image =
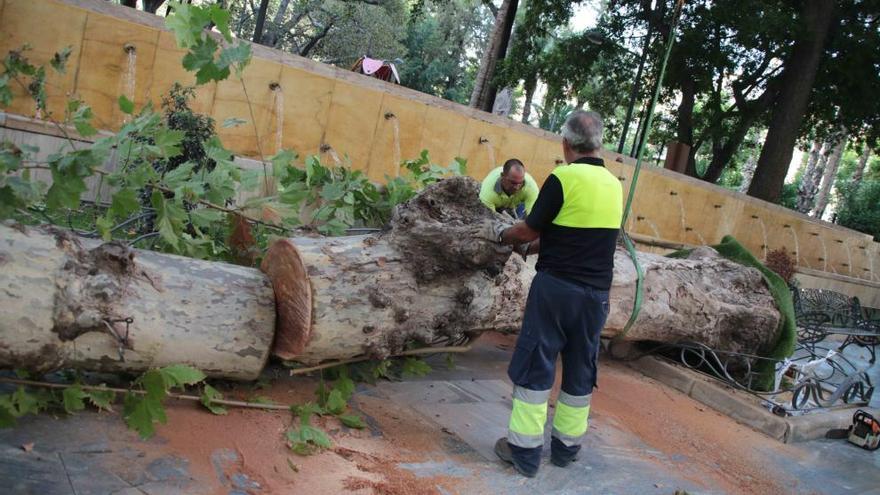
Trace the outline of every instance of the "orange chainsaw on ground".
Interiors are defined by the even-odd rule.
[[[829,430],[826,434],[826,438],[846,438],[849,442],[866,450],[876,450],[880,445],[880,422],[870,414],[865,411],[860,409],[855,412],[853,416],[853,423],[848,429],[837,429]]]

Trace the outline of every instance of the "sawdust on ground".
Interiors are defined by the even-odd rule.
[[[730,494],[787,493],[790,480],[779,480],[779,473],[771,468],[774,464],[760,453],[780,448],[778,442],[736,422],[731,419],[672,389],[618,363],[603,362],[600,366],[600,388],[595,391],[592,404],[593,416],[592,423],[608,427],[615,423],[617,427],[631,432],[652,448],[665,454],[667,466],[683,477],[708,489],[719,489]]]
[[[295,423],[290,412],[232,408],[223,416],[212,415],[197,405],[168,401],[167,406],[168,423],[158,427],[156,438],[140,446],[154,455],[172,455],[186,459],[199,493],[227,495],[234,486],[233,476],[259,484],[259,489],[237,486],[240,491],[256,494],[334,494],[343,493],[389,495],[439,495],[441,487],[448,493],[457,493],[458,479],[444,476],[418,477],[398,464],[427,460],[430,452],[440,450],[436,433],[426,428],[424,418],[414,412],[397,408],[387,401],[360,395],[352,405],[379,423],[373,428],[358,430],[344,427],[334,418],[313,417],[311,423],[325,430],[332,439],[333,447],[309,456],[300,456],[291,452],[286,442],[285,433]],[[244,386],[224,391],[228,399],[244,399],[262,396],[280,404],[301,404],[313,400],[318,381],[304,377],[278,380],[266,389],[253,391]],[[217,456],[223,452],[233,455]]]
[[[325,429],[332,436],[333,448],[305,457],[291,453],[283,436],[293,423],[293,416],[285,411],[264,411],[231,408],[226,416],[214,416],[193,404],[168,403],[168,424],[159,427],[157,438],[149,443],[157,453],[169,453],[188,459],[191,473],[207,494],[229,493],[231,476],[239,473],[260,484],[259,494],[297,493],[322,494],[344,493],[390,495],[467,493],[466,480],[450,476],[417,477],[399,464],[427,461],[443,450],[441,429],[418,413],[386,399],[368,394],[358,394],[352,406],[376,423],[361,431],[345,428],[332,418],[313,418],[313,423]],[[785,446],[720,414],[686,396],[619,363],[603,359],[600,365],[600,380],[592,401],[591,434],[622,431],[663,455],[650,459],[705,489],[737,494],[796,492],[796,481],[780,478],[769,455],[783,450]],[[282,404],[300,404],[314,400],[317,379],[284,377],[263,390],[253,391],[246,386],[224,391],[229,398],[244,398],[262,395]],[[492,335],[480,343],[503,349],[512,349],[515,336]],[[211,456],[225,448],[236,453],[237,461],[218,464]]]

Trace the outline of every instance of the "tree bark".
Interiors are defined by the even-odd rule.
[[[837,142],[829,159],[822,178],[822,185],[816,200],[816,205],[812,215],[817,218],[821,218],[827,206],[831,189],[835,181],[837,172],[840,164],[842,155],[847,143],[847,136],[843,135]]]
[[[694,80],[687,80],[682,82],[681,89],[682,94],[681,101],[678,107],[676,131],[678,142],[688,145],[690,150],[694,149],[693,120],[693,112],[695,104],[695,98],[696,90]],[[691,177],[699,178],[695,165],[695,161],[690,158],[696,154],[689,153],[689,157],[687,165],[685,169],[685,174]]]
[[[863,177],[868,161],[870,157],[871,151],[870,147],[865,142],[863,151],[852,177],[852,183],[854,187],[857,187],[860,183]]]
[[[387,233],[339,238],[295,238],[277,241],[264,258],[263,267],[274,283],[279,314],[274,353],[282,358],[308,364],[360,356],[385,358],[417,345],[444,345],[465,343],[486,330],[518,331],[534,269],[534,259],[527,263],[506,247],[478,239],[477,232],[485,221],[501,220],[500,216],[478,204],[478,182],[468,178],[453,178],[434,185],[409,202],[399,207]],[[742,352],[758,352],[775,341],[780,315],[759,272],[719,257],[711,248],[700,248],[687,259],[672,259],[645,253],[638,254],[645,273],[645,295],[641,313],[625,339],[667,342],[698,341],[717,349]],[[603,334],[610,337],[621,333],[632,310],[636,272],[622,247],[615,255],[615,279],[611,294],[611,312]]]
[[[537,76],[532,76],[524,81],[524,86],[525,96],[522,114],[521,122],[525,124],[529,124],[529,120],[531,113],[533,98],[535,93],[537,82]]]
[[[730,136],[719,146],[713,141],[713,156],[704,174],[701,179],[712,184],[716,183],[734,156],[744,140],[752,126],[752,120],[746,116],[742,116],[739,120]]]
[[[775,203],[779,200],[801,123],[804,117],[829,28],[834,4],[833,0],[813,0],[800,3],[802,7],[801,22],[803,31],[796,41],[791,53],[785,64],[780,95],[773,110],[767,134],[749,191],[751,196]]]
[[[490,85],[498,62],[506,50],[512,27],[518,0],[504,0],[496,16],[489,42],[482,56],[480,67],[476,76],[469,106],[491,112],[491,102],[486,109]]]
[[[494,66],[486,79],[486,89],[483,97],[482,108],[483,111],[494,112],[494,105],[499,89],[494,81],[494,77],[496,69],[504,60],[510,43],[518,5],[518,0],[511,0],[509,8],[505,16],[505,21],[502,27],[501,38],[496,48],[496,52],[494,55]]]
[[[261,38],[264,45],[271,47],[276,47],[280,40],[280,29],[283,24],[283,20],[289,5],[290,0],[281,0],[278,8],[274,16],[271,29],[267,30],[263,30],[264,32]]]
[[[254,34],[252,40],[255,43],[262,44],[262,40],[265,23],[268,7],[269,0],[261,0],[255,23],[255,29]]]
[[[125,371],[138,372],[155,367],[179,363],[191,365],[212,376],[246,380],[256,379],[268,358],[274,330],[275,309],[270,281],[256,269],[132,249],[116,243],[105,244],[76,238],[61,230],[19,229],[0,224],[0,288],[0,368],[21,368],[41,373],[68,367],[110,372]]]
[[[158,9],[161,5],[165,3],[165,0],[144,0],[143,4],[144,8],[144,11],[155,14]]]
[[[827,146],[818,140],[814,140],[805,169],[798,189],[796,210],[807,215],[815,203],[815,199],[824,170],[826,156],[827,150]]]

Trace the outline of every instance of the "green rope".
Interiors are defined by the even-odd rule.
[[[643,288],[644,272],[638,261],[634,244],[626,233],[624,228],[630,212],[642,163],[647,137],[641,139],[637,154],[637,159],[622,219],[621,230],[625,246],[635,267],[637,275],[636,286],[636,291],[632,313],[623,330],[615,339],[622,339],[629,331],[636,320],[640,311],[643,295]],[[676,4],[668,37],[666,49],[659,76],[649,108],[644,133],[645,137],[650,131],[654,115],[654,111],[660,92],[668,61],[674,41],[675,33],[679,20],[684,0],[679,0]]]

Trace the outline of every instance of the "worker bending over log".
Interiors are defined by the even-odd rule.
[[[504,163],[502,167],[495,168],[486,176],[481,185],[479,196],[480,201],[489,208],[499,213],[506,212],[513,218],[521,219],[530,213],[539,193],[539,189],[534,179],[525,170],[524,164],[516,158],[511,158]]]
[[[503,460],[512,463],[519,473],[534,478],[539,468],[549,398],[554,381],[557,356],[561,355],[563,369],[561,390],[556,404],[551,441],[551,462],[563,468],[575,460],[587,429],[592,390],[596,383],[600,335],[609,311],[609,293],[612,283],[616,242],[622,216],[622,187],[617,177],[606,169],[601,156],[603,121],[597,113],[578,110],[571,114],[562,128],[564,157],[569,165],[556,168],[546,180],[531,212],[525,220],[510,227],[497,222],[487,222],[484,235],[500,244],[531,245],[527,252],[538,251],[537,271],[530,288],[521,329],[507,373],[515,386],[508,436],[497,441],[494,452]]]

